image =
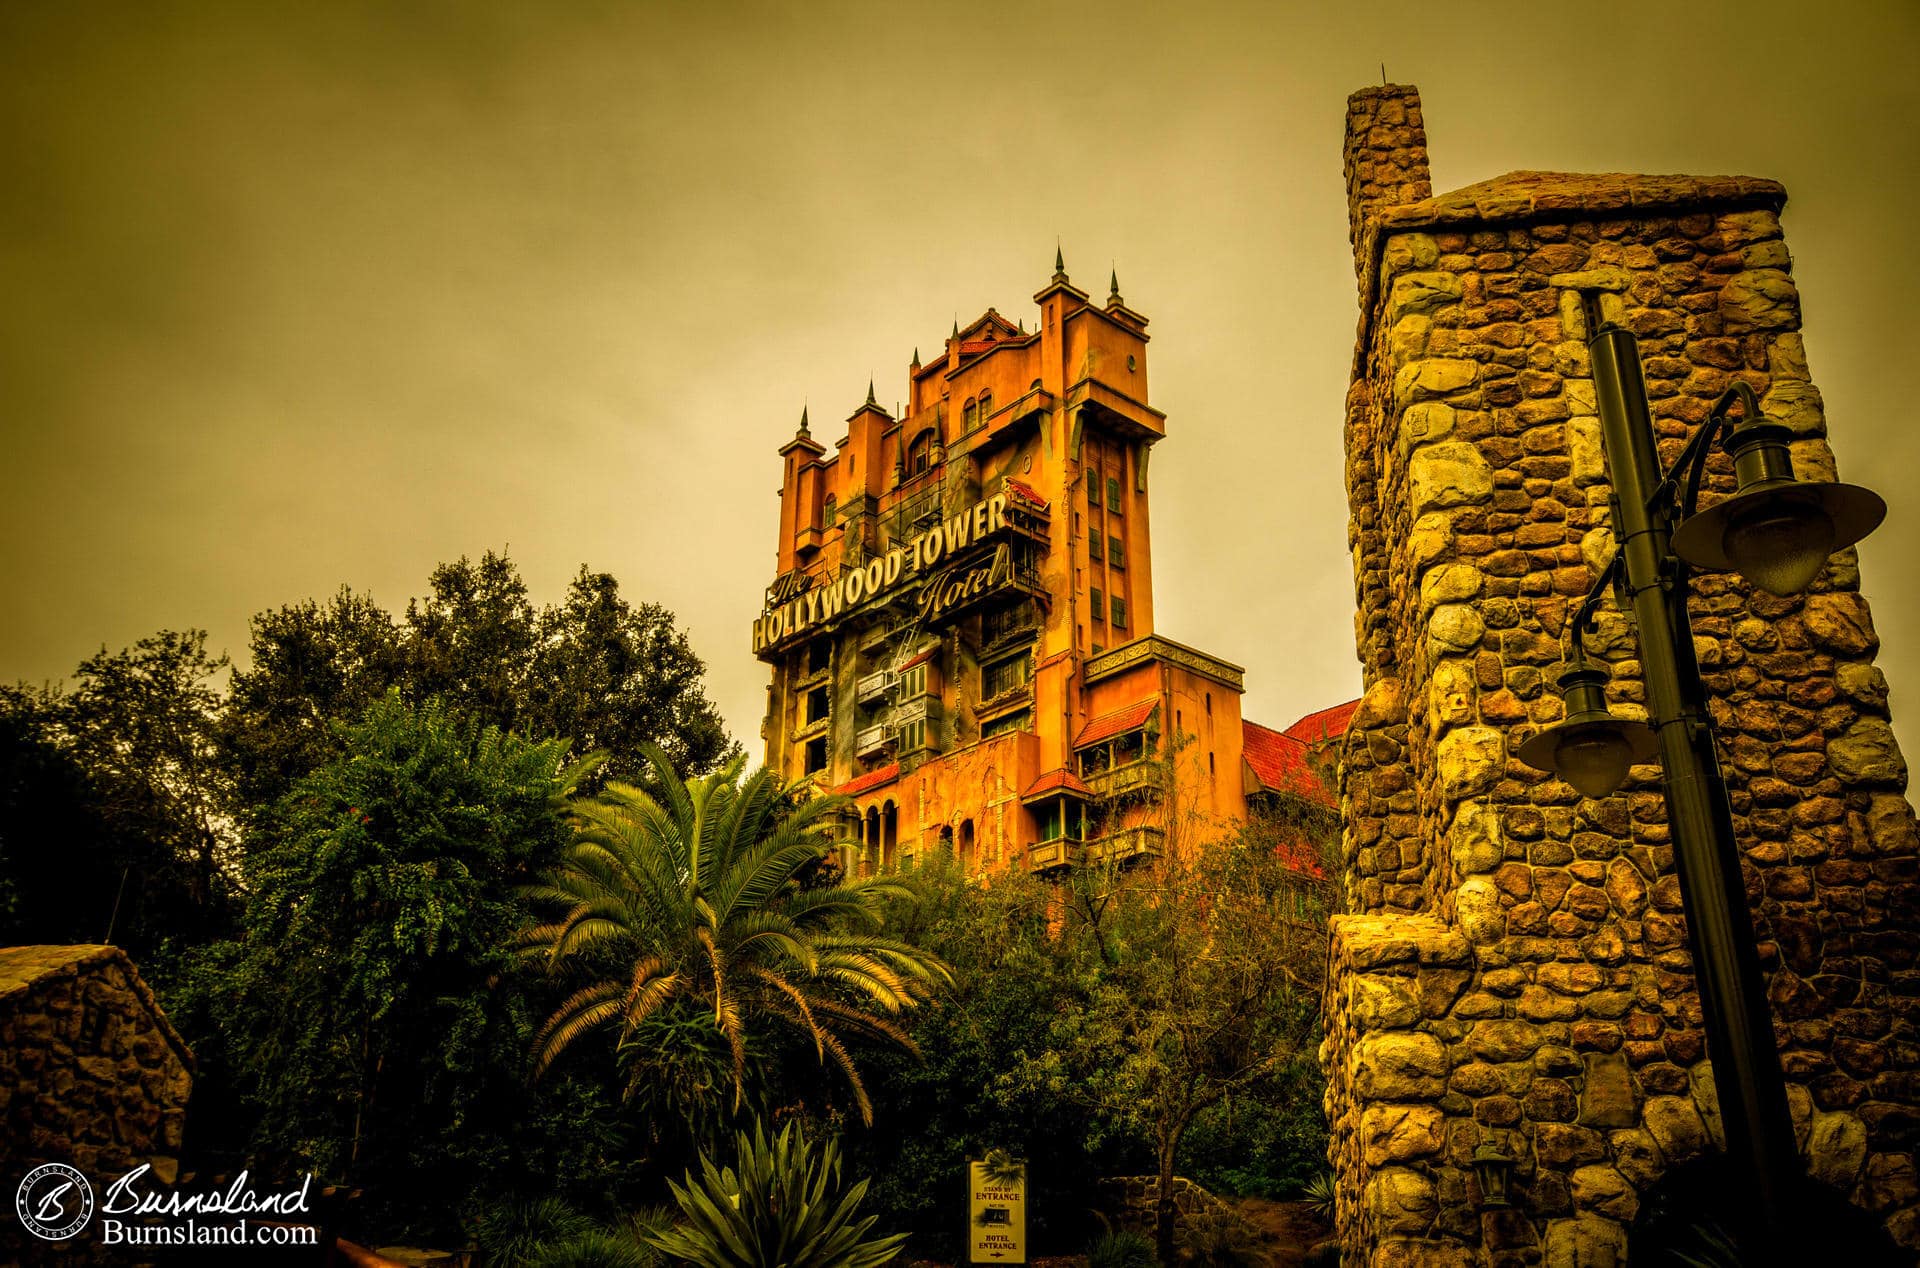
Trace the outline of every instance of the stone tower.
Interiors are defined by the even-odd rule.
[[[1802,478],[1834,479],[1821,402],[1801,348],[1799,303],[1778,218],[1786,192],[1764,179],[1521,173],[1432,197],[1418,93],[1390,84],[1349,98],[1344,159],[1362,316],[1345,421],[1358,646],[1367,691],[1349,733],[1343,767],[1347,915],[1335,920],[1325,1048],[1333,1161],[1345,1183],[1338,1228],[1352,1264],[1608,1264],[1621,1261],[1640,1201],[1673,1167],[1710,1149],[1719,1125],[1656,766],[1641,766],[1618,795],[1594,801],[1516,761],[1513,748],[1561,715],[1551,683],[1568,617],[1610,554],[1608,485],[1586,348],[1590,312],[1637,334],[1666,461],[1734,379],[1745,379],[1794,434],[1793,457]],[[1920,850],[1852,551],[1836,556],[1807,596],[1778,599],[1729,574],[1697,574],[1692,605],[1799,1142],[1813,1174],[1881,1218],[1900,1245],[1920,1249],[1914,1150],[1920,1120]],[[1615,711],[1644,714],[1631,628],[1611,609],[1588,647],[1612,666]],[[1485,1207],[1470,1161],[1488,1143],[1515,1159],[1512,1207]],[[1715,454],[1705,501],[1732,491],[1731,467]]]

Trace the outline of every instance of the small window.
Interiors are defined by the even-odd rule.
[[[924,662],[903,672],[900,676],[900,699],[905,700],[913,699],[928,693],[928,664]]]
[[[1213,752],[1209,752],[1208,756],[1209,766],[1209,771],[1210,775],[1214,774],[1216,770],[1215,761],[1215,756]]]
[[[1104,553],[1103,537],[1099,527],[1090,527],[1088,531],[1089,551],[1089,557],[1092,562],[1100,562]]]
[[[813,774],[825,769],[827,765],[827,742],[825,736],[806,743],[804,754],[804,769],[806,774]]]
[[[1104,598],[1103,591],[1098,587],[1090,587],[1090,605],[1092,617],[1095,622],[1104,622]]]
[[[931,468],[934,433],[931,427],[918,434],[910,444],[905,465],[908,478],[924,473]]]
[[[927,721],[922,719],[901,725],[899,733],[899,748],[902,753],[911,753],[926,747],[928,743]]]
[[[1088,473],[1087,482],[1087,498],[1089,506],[1098,508],[1101,504],[1101,478],[1097,470]]]
[[[807,694],[805,711],[806,723],[810,725],[819,722],[828,716],[830,705],[828,687],[822,686],[813,689]]]
[[[1011,732],[1031,729],[1031,711],[1023,709],[994,719],[982,725],[981,736],[985,739]]]
[[[1123,513],[1119,478],[1109,475],[1106,480],[1106,501],[1108,509],[1114,514],[1119,515]]]
[[[831,644],[829,640],[819,639],[809,644],[807,655],[807,671],[809,675],[824,671],[829,667]]]
[[[1124,546],[1122,539],[1116,536],[1108,536],[1107,541],[1107,558],[1111,567],[1117,570],[1124,570],[1126,566]]]
[[[1205,692],[1205,709],[1208,716],[1211,716],[1212,712],[1211,694]]]
[[[1039,824],[1038,839],[1042,842],[1049,842],[1060,839],[1063,831],[1063,799],[1056,798],[1050,800],[1035,811]]]
[[[963,432],[971,432],[977,425],[978,413],[976,402],[972,399],[968,399],[963,406]]]
[[[989,423],[992,410],[992,393],[982,393],[979,399],[978,416],[978,423],[983,426]]]
[[[1126,600],[1115,594],[1111,599],[1111,624],[1116,629],[1126,629],[1127,623]]]
[[[831,530],[837,523],[837,498],[829,493],[824,500],[822,511],[822,525],[824,529]]]
[[[981,673],[982,677],[981,700],[991,700],[1024,685],[1029,681],[1031,672],[1031,657],[1025,654],[982,666]]]

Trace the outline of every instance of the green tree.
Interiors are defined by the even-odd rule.
[[[0,687],[0,944],[100,942],[115,922],[114,903],[118,879],[125,875],[133,854],[105,820],[87,774],[62,745],[57,716],[60,699],[55,693]],[[113,878],[109,884],[76,884],[76,878]]]
[[[574,806],[576,834],[563,863],[529,894],[556,917],[529,930],[523,943],[560,973],[578,969],[585,980],[548,1020],[539,1037],[535,1064],[542,1070],[585,1033],[603,1027],[616,1031],[632,1089],[684,1078],[689,1048],[726,1054],[725,1077],[711,1088],[715,1110],[728,1095],[735,1110],[747,1101],[755,1047],[770,1027],[796,1035],[844,1076],[864,1122],[873,1110],[847,1041],[871,1038],[912,1047],[898,1019],[950,978],[946,965],[922,949],[883,934],[887,900],[908,897],[910,889],[893,878],[871,878],[802,887],[798,878],[828,853],[840,801],[822,798],[802,803],[767,769],[742,779],[743,758],[711,775],[680,780],[662,752],[647,747],[658,797],[619,782]]]
[[[538,618],[516,567],[508,557],[488,551],[477,564],[465,558],[436,568],[429,579],[429,595],[409,604],[406,619],[409,688],[415,700],[438,697],[467,715],[503,729],[520,729]]]
[[[168,937],[197,942],[227,929],[232,909],[234,826],[227,813],[227,784],[216,755],[215,726],[227,658],[207,655],[203,631],[162,631],[117,653],[102,651],[79,664],[72,686],[47,700],[57,744],[84,773],[93,806],[119,843],[121,866],[115,875],[96,878],[101,889],[116,894],[119,915],[110,919],[112,940],[140,954]]]
[[[584,766],[567,763],[565,742],[531,743],[462,718],[436,702],[414,709],[395,692],[378,701],[344,736],[344,753],[294,783],[272,820],[274,835],[247,852],[250,893],[241,941],[212,946],[191,960],[179,1003],[196,1040],[211,1040],[213,1059],[257,1117],[256,1153],[365,1185],[394,1202],[401,1226],[448,1225],[489,1174],[508,1169],[529,1120],[556,1108],[530,1105],[522,1074],[534,1016],[509,945],[524,917],[517,890],[555,860],[565,836],[560,805]]]
[[[1150,1142],[1160,1183],[1155,1238],[1162,1262],[1173,1262],[1175,1213],[1171,1186],[1183,1139],[1200,1114],[1234,1096],[1257,1094],[1316,1046],[1325,957],[1324,882],[1294,867],[1292,858],[1256,828],[1236,838],[1188,847],[1186,856],[1112,877],[1102,931],[1105,967],[1090,992],[1055,1016],[1048,1050],[1030,1056],[1009,1076],[1013,1085],[1061,1096],[1135,1128]]]
[[[609,754],[600,778],[636,782],[647,774],[640,747],[648,742],[658,746],[678,771],[704,774],[736,751],[703,687],[704,666],[666,608],[650,603],[631,605],[620,595],[616,579],[582,567],[561,603],[541,610],[528,676],[524,717],[529,733],[570,736],[580,746]]]

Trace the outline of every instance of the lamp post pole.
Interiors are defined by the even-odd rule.
[[[1608,324],[1596,332],[1589,345],[1607,468],[1615,491],[1614,532],[1635,619],[1651,723],[1657,734],[1664,775],[1664,797],[1729,1160],[1748,1187],[1739,1204],[1748,1224],[1748,1249],[1770,1257],[1784,1252],[1784,1212],[1801,1170],[1737,851],[1727,790],[1720,770],[1687,613],[1686,565],[1670,549],[1675,517],[1671,498],[1657,493],[1662,477],[1636,343],[1628,331]]]

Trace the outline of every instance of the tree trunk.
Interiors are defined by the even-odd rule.
[[[1162,1265],[1172,1265],[1175,1261],[1175,1223],[1176,1207],[1172,1189],[1178,1135],[1164,1144],[1159,1152],[1159,1176],[1157,1190],[1155,1234],[1156,1255]]]

